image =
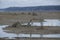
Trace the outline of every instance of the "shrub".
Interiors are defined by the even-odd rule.
[[[33,12],[32,14],[33,16],[37,16],[37,14]]]

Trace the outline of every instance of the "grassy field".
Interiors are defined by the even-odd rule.
[[[10,25],[17,21],[22,22],[29,22],[31,20],[36,21],[40,21],[38,20],[33,20],[36,19],[41,19],[39,18],[48,19],[60,19],[60,12],[0,12],[0,24],[6,24]]]
[[[60,19],[60,12],[0,12],[0,24],[11,25],[16,22],[19,21],[20,23],[29,22],[31,20],[35,21],[34,22],[38,21],[36,22],[40,21],[40,18],[47,19]],[[13,27],[6,28],[6,30],[11,30],[13,33],[13,29],[14,31],[18,31],[20,33],[32,33],[37,34],[35,33],[40,34],[60,34],[60,27],[44,27],[43,31],[42,29],[39,28],[41,27],[22,27],[20,26],[15,28]],[[27,38],[20,38],[18,39],[13,39],[16,40],[60,40],[58,37],[57,39],[55,38],[51,39],[53,38],[48,39],[50,38],[37,38],[39,39],[35,38],[34,39],[32,38],[33,39]],[[1,38],[0,39],[1,40],[9,40],[11,39]],[[12,38],[11,40],[13,40]],[[39,20],[36,20],[37,19]],[[5,30],[5,29],[4,28],[4,30]],[[23,29],[24,29],[24,30],[23,31]]]

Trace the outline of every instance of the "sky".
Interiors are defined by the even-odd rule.
[[[34,6],[41,6],[54,5],[60,5],[60,0],[0,0],[0,10],[1,8],[14,7],[21,7]]]

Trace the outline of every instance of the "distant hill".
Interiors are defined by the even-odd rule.
[[[60,11],[60,6],[34,6],[32,7],[11,7],[3,9],[0,9],[1,12],[1,10],[4,11]]]

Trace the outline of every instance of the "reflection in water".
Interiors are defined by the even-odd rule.
[[[9,26],[7,25],[1,25],[0,28],[0,38],[5,37],[11,38],[16,37],[17,37],[17,35],[12,33],[5,33],[2,28]],[[60,25],[60,20],[56,20],[52,19],[53,20],[47,19],[44,20],[47,22],[43,22],[43,26],[60,26],[59,23]],[[43,37],[52,38],[60,38],[60,34],[47,34],[43,35]],[[19,37],[30,37],[30,35],[31,34],[19,34]],[[41,35],[39,34],[32,34],[33,35],[31,37],[36,38],[34,37],[38,38],[36,37],[40,38]],[[40,23],[38,22],[34,22],[34,23],[30,25],[34,26],[40,26]],[[28,23],[23,23],[26,25]],[[7,29],[7,31],[8,31],[8,30]]]

